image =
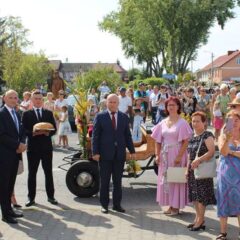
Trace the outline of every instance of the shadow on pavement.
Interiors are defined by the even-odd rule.
[[[72,209],[67,206],[63,204],[59,204],[59,209],[52,209],[49,207],[39,204],[37,204],[35,208],[24,210],[24,218],[19,219],[19,225],[12,225],[10,226],[25,233],[33,239],[41,240],[44,239],[59,239],[63,240],[69,239],[74,240],[81,239],[81,235],[85,233],[85,228],[94,228],[100,226],[109,229],[114,227],[109,223],[110,219],[102,216],[96,215],[92,215],[86,212],[80,210]]]

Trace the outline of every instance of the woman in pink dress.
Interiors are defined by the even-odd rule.
[[[159,166],[158,170],[157,201],[161,206],[169,206],[168,210],[164,212],[164,214],[173,215],[179,214],[179,209],[183,209],[188,202],[187,184],[183,183],[167,183],[166,175],[168,167],[187,167],[187,151],[188,141],[192,135],[192,129],[186,121],[180,117],[181,109],[181,104],[179,99],[175,97],[170,97],[165,103],[165,107],[168,117],[160,122],[159,124],[154,127],[152,135],[156,142],[155,144],[156,162]]]

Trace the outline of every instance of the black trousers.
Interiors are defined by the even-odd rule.
[[[31,151],[27,152],[28,164],[28,196],[29,200],[34,200],[36,195],[36,177],[40,161],[41,161],[42,166],[45,176],[45,187],[48,198],[54,198],[54,185],[53,181],[52,164],[52,152],[43,153],[35,152],[29,152]]]
[[[119,207],[121,205],[122,195],[122,177],[124,166],[125,160],[120,160],[114,159],[110,161],[108,160],[104,160],[104,159],[99,161],[100,171],[100,202],[103,207],[107,208],[109,204],[109,186],[112,175],[113,187],[113,206]]]
[[[2,215],[4,217],[8,216],[10,211],[12,211],[11,202],[11,196],[13,192],[17,174],[19,160],[16,156],[16,159],[8,159],[8,161],[5,161],[0,164],[0,200]]]
[[[158,108],[159,107],[153,107],[151,108],[152,122],[154,124],[156,124],[156,116]]]

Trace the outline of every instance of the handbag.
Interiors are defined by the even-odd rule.
[[[168,167],[167,172],[167,182],[170,183],[186,183],[187,181],[185,174],[187,170],[187,168],[185,167]]]
[[[24,169],[23,160],[19,160],[19,162],[17,174],[18,175],[22,174],[24,171]]]
[[[194,169],[194,173],[195,179],[199,179],[214,178],[216,175],[216,171],[217,165],[216,160],[214,155],[210,160],[200,163],[198,167]],[[200,142],[198,149],[196,153],[195,160],[198,156],[198,155],[200,148],[202,144],[203,136],[205,135],[203,135]]]

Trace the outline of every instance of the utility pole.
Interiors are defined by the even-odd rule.
[[[213,82],[213,61],[214,55],[212,51],[211,54],[211,82],[210,87],[212,87],[214,83]]]

